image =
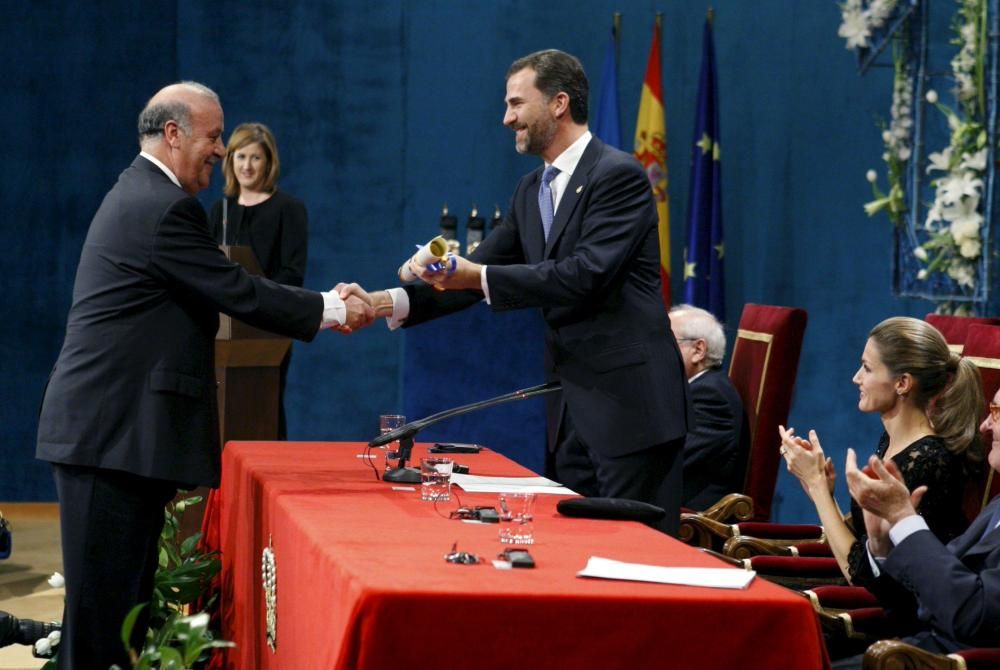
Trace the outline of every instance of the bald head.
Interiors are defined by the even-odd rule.
[[[192,108],[197,105],[212,104],[221,107],[218,95],[205,85],[191,81],[183,81],[161,88],[148,102],[138,117],[138,133],[140,145],[145,151],[150,140],[155,141],[163,136],[165,124],[171,120],[175,121],[185,133],[190,134]]]
[[[207,87],[196,82],[185,81],[166,86],[153,96],[139,115],[138,122],[139,141],[142,150],[155,157],[174,173],[184,190],[192,195],[208,187],[213,166],[224,156],[225,150],[221,140],[223,128],[223,114],[218,95]]]

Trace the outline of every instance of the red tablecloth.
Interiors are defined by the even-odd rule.
[[[713,558],[637,523],[566,518],[555,512],[558,496],[541,495],[536,506],[534,557],[537,569],[500,571],[487,564],[472,566],[448,564],[442,558],[456,540],[460,549],[492,559],[501,549],[495,525],[470,524],[444,518],[457,503],[420,502],[418,491],[398,491],[376,478],[360,457],[365,447],[357,443],[291,443],[233,442],[224,449],[222,487],[214,502],[223,557],[222,635],[239,646],[228,654],[228,667],[244,669],[329,669],[470,668],[503,670],[537,668],[811,668],[823,665],[819,627],[807,599],[757,578],[745,591],[576,578],[591,555],[646,564],[721,567]],[[277,572],[277,650],[273,653],[266,644],[264,594],[261,581],[262,549],[272,544]],[[475,474],[524,476],[532,474],[499,454],[487,452],[455,457]],[[496,495],[458,493],[464,505],[494,504]]]

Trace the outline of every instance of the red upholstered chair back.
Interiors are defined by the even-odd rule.
[[[1000,325],[1000,318],[980,317],[965,317],[928,313],[924,320],[932,325],[940,331],[951,349],[957,353],[962,353],[967,337],[969,328],[974,324],[993,325]]]
[[[988,409],[990,401],[1000,387],[1000,326],[996,325],[973,324],[968,327],[963,356],[971,361],[979,368],[985,400],[983,417]],[[985,480],[967,503],[967,510],[971,519],[978,513],[982,506],[1000,492],[1000,477],[986,465],[985,470]],[[986,444],[984,449],[989,450],[990,445]]]
[[[779,452],[778,425],[787,424],[807,318],[803,309],[750,304],[744,307],[732,351],[729,376],[742,398],[749,422],[751,439],[743,493],[751,497],[754,504],[754,520],[765,521],[769,519],[778,470]]]

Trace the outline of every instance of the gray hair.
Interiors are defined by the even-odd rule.
[[[678,325],[679,338],[695,340],[702,339],[706,341],[706,360],[709,368],[717,368],[721,366],[725,356],[726,346],[726,337],[722,326],[713,314],[703,309],[686,304],[674,306],[670,310],[671,315],[683,313],[687,317]]]
[[[137,128],[140,145],[151,138],[163,135],[165,124],[171,120],[176,122],[186,136],[192,132],[191,109],[187,103],[179,99],[173,99],[160,102],[151,102],[139,113]],[[181,81],[174,85],[183,88],[192,93],[208,98],[221,106],[218,95],[211,89],[203,84],[192,81]]]

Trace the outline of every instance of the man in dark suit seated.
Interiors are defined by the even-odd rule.
[[[948,654],[964,648],[1000,646],[1000,496],[991,501],[963,534],[945,546],[934,536],[916,510],[926,487],[920,487],[911,492],[907,490],[895,465],[872,456],[864,470],[858,469],[854,450],[848,450],[846,476],[851,494],[865,510],[865,523],[868,534],[868,550],[873,569],[888,592],[898,584],[913,593],[919,604],[918,617],[925,627],[902,641],[935,653]],[[979,429],[992,440],[987,459],[994,471],[1000,473],[1000,395],[998,391],[991,404],[990,413]],[[862,657],[858,656],[836,662],[834,668],[862,668]]]
[[[373,317],[372,308],[355,297],[342,298],[336,291],[321,293],[282,285],[250,275],[224,255],[211,236],[205,211],[194,195],[208,186],[215,163],[223,157],[223,112],[217,94],[199,83],[183,82],[166,87],[153,96],[137,118],[141,152],[120,176],[92,219],[80,258],[63,346],[49,379],[40,411],[36,457],[52,464],[59,502],[66,595],[64,621],[58,656],[59,669],[132,667],[119,630],[132,607],[151,600],[165,506],[180,488],[219,484],[221,451],[217,415],[214,345],[220,311],[256,327],[308,342],[322,328],[335,327],[347,330],[367,325]],[[134,628],[133,647],[144,640],[147,607]]]
[[[740,396],[721,366],[725,355],[726,341],[722,326],[709,311],[689,305],[679,305],[670,310],[671,327],[679,345],[690,390],[695,421],[686,438],[683,454],[683,506],[702,511],[725,495],[741,489],[749,443],[749,429]]]
[[[507,71],[504,124],[513,131],[516,151],[538,156],[544,163],[519,180],[506,217],[452,274],[415,272],[432,285],[413,285],[372,294],[378,312],[410,327],[486,300],[495,311],[540,308],[545,324],[546,380],[561,382],[561,393],[547,395],[548,473],[583,495],[632,499],[661,506],[667,512],[659,528],[675,535],[679,521],[683,442],[688,426],[688,394],[678,348],[671,333],[661,289],[656,207],[648,176],[634,157],[604,144],[588,130],[588,81],[579,60],[559,50],[545,50],[517,59]]]

